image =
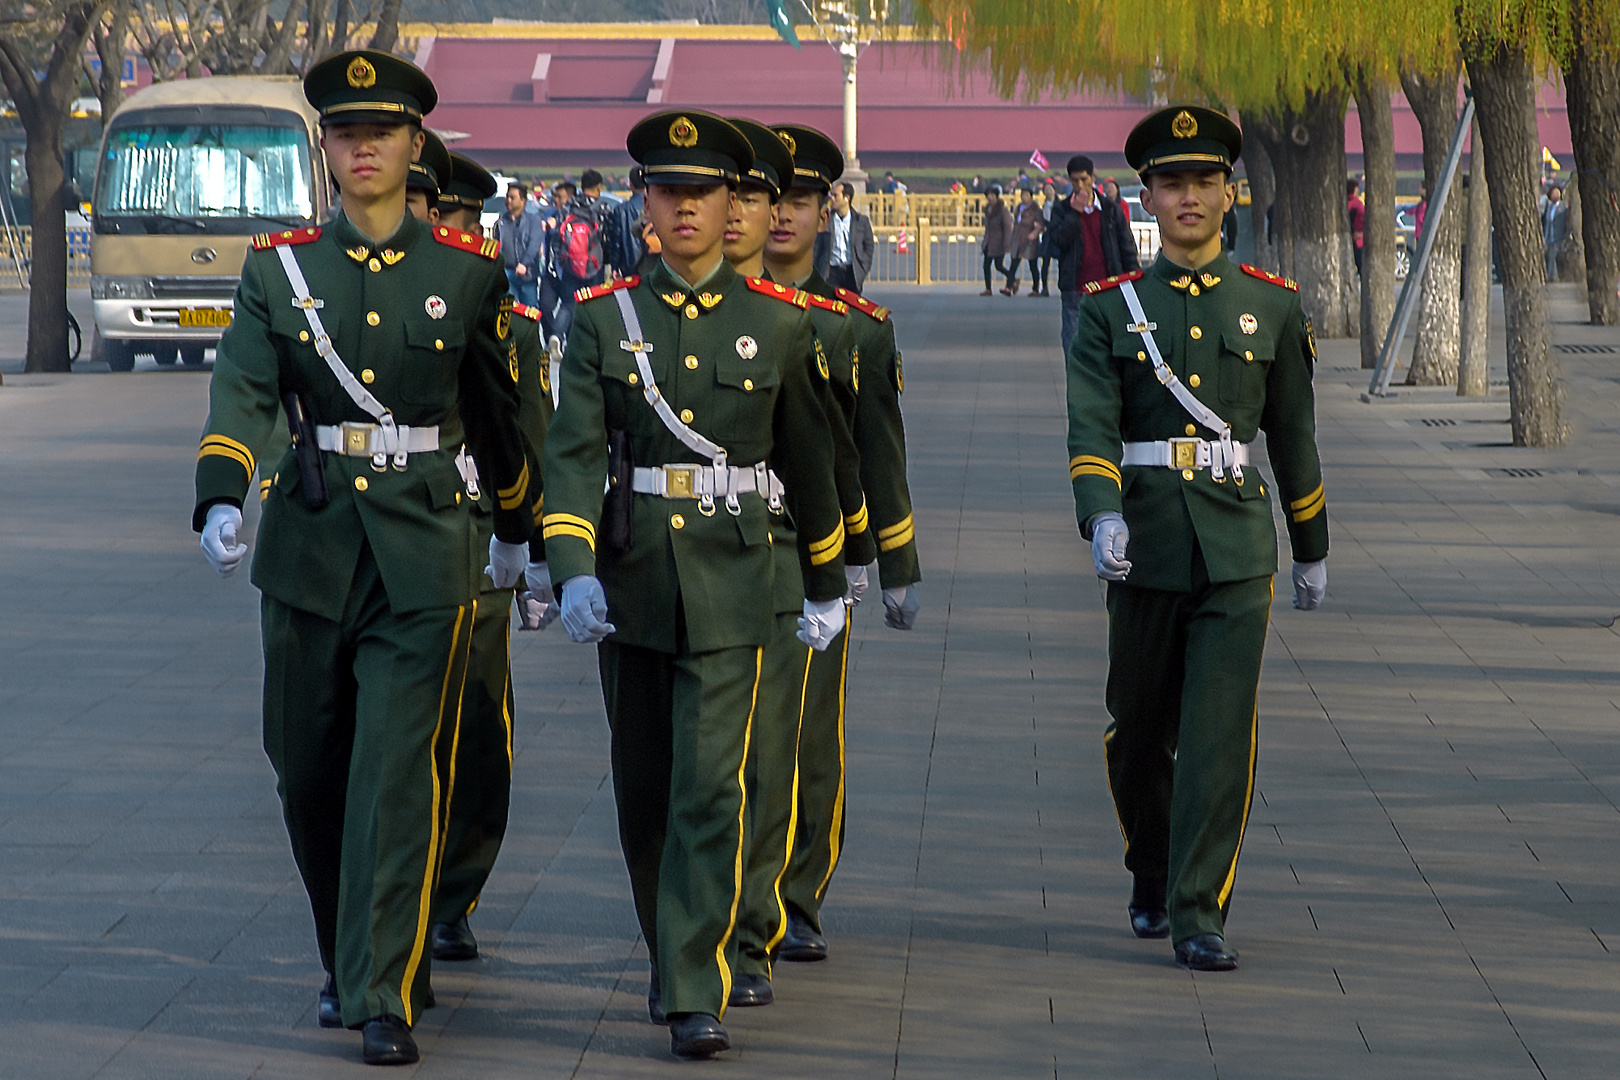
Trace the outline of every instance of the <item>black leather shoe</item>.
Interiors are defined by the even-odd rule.
[[[1238,966],[1238,955],[1227,948],[1222,935],[1213,932],[1194,936],[1176,944],[1175,949],[1175,958],[1178,965],[1189,970],[1210,972],[1235,970]]]
[[[787,928],[778,952],[779,959],[791,962],[823,962],[828,956],[828,945],[825,937],[814,928],[805,916],[796,910],[789,908],[787,916]]]
[[[1144,939],[1160,939],[1167,938],[1170,932],[1168,915],[1165,907],[1150,908],[1131,905],[1128,910],[1132,930],[1136,937]]]
[[[709,1058],[730,1048],[729,1036],[717,1017],[703,1013],[682,1013],[670,1017],[670,1028],[672,1053],[677,1057],[690,1060],[700,1060]]]
[[[732,1008],[766,1006],[773,1003],[774,997],[771,982],[768,976],[761,974],[738,974],[734,976],[727,1004]]]
[[[464,915],[452,923],[435,923],[432,928],[432,956],[434,960],[455,962],[476,960],[479,954],[476,940],[470,929],[468,918]]]
[[[319,1026],[323,1028],[343,1028],[343,1024],[339,999],[334,976],[328,973],[324,984],[318,996],[317,1019]]]
[[[655,965],[651,971],[647,1003],[649,1019],[654,1025],[667,1026],[668,1022],[662,1007],[660,982]]]
[[[367,1020],[363,1029],[363,1060],[369,1065],[400,1065],[416,1063],[419,1059],[419,1053],[408,1026],[401,1018],[387,1014]]]

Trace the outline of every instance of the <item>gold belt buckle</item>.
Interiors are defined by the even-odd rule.
[[[1197,451],[1200,440],[1193,438],[1178,438],[1169,440],[1172,447],[1173,467],[1177,469],[1188,469],[1197,468]]]
[[[665,498],[695,498],[695,482],[698,465],[664,465],[666,480]]]
[[[345,422],[341,425],[343,456],[360,457],[371,456],[370,444],[373,425],[353,422]]]

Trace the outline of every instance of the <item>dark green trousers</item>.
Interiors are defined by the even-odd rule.
[[[335,622],[264,597],[260,606],[264,654],[264,747],[274,767],[293,853],[310,898],[322,964],[335,976],[345,1022],[352,1028],[387,1012],[414,1024],[429,991],[428,924],[441,855],[444,800],[437,749],[457,723],[475,605],[398,615],[393,612],[369,547],[362,554],[342,617]]]
[[[1181,593],[1110,584],[1107,597],[1110,666],[1105,699],[1113,721],[1105,736],[1107,773],[1125,843],[1125,865],[1138,879],[1167,881],[1172,939],[1178,942],[1202,933],[1223,933],[1235,881],[1239,853],[1253,795],[1257,741],[1257,692],[1272,593],[1271,577],[1212,585],[1200,557],[1195,557],[1192,591]]]
[[[665,1014],[702,1012],[722,1018],[731,989],[735,931],[742,894],[747,816],[744,772],[761,681],[764,648],[734,648],[702,653],[670,653],[604,641],[599,647],[599,667],[611,737],[611,761],[621,844],[629,872],[638,919],[657,967]]]
[[[508,822],[512,776],[512,721],[514,710],[509,654],[512,590],[490,590],[481,594],[472,632],[471,651],[462,699],[460,724],[441,732],[439,759],[447,809],[440,877],[431,922],[454,922],[472,911],[496,861]]]
[[[796,832],[790,863],[780,888],[784,903],[796,909],[820,932],[820,908],[842,852],[845,826],[845,696],[851,612],[846,607],[845,630],[832,641],[824,652],[811,654],[797,757],[797,799]]]

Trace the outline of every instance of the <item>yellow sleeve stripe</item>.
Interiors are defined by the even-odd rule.
[[[1101,476],[1114,482],[1117,486],[1121,486],[1121,479],[1118,473],[1093,464],[1083,464],[1071,468],[1070,475],[1071,481],[1083,476],[1090,475]]]
[[[256,471],[256,459],[251,450],[244,444],[227,436],[219,434],[204,435],[200,443],[199,459],[207,454],[210,449],[215,453],[224,456],[234,457],[242,462],[250,475]]]
[[[261,503],[267,500],[271,487],[272,481],[269,479],[261,479],[259,483],[259,494]]]
[[[516,493],[509,497],[500,497],[499,502],[500,509],[507,511],[518,509],[527,499],[527,484],[525,475],[523,485]]]
[[[1107,459],[1093,455],[1082,454],[1071,459],[1069,463],[1072,478],[1079,474],[1079,469],[1083,466],[1093,466],[1116,479],[1120,478],[1120,471],[1118,466]]]
[[[554,523],[543,526],[543,539],[550,540],[559,537],[574,537],[585,541],[594,555],[594,536],[592,532],[574,525],[565,523]]]
[[[238,451],[231,447],[217,446],[203,446],[199,451],[198,457],[199,461],[209,456],[219,456],[235,462],[242,467],[250,479],[255,470],[255,465],[250,457],[245,457]]]
[[[863,497],[863,503],[855,515],[845,515],[846,534],[853,536],[863,534],[869,526],[869,515],[868,508]]]
[[[512,486],[497,490],[497,495],[501,499],[503,508],[510,509],[505,503],[508,499],[527,490],[529,479],[529,470],[527,461],[525,461],[517,479]]]
[[[1291,516],[1294,523],[1301,523],[1317,516],[1325,509],[1325,496],[1319,487],[1316,501],[1311,505],[1304,508],[1293,510]]]
[[[907,528],[902,532],[880,540],[879,549],[882,553],[898,549],[912,542],[914,538],[914,530],[909,523],[911,518],[907,518]]]
[[[912,531],[914,523],[913,515],[908,514],[903,520],[892,526],[878,531],[877,535],[880,542],[898,535],[903,532],[909,535]]]
[[[583,531],[586,537],[594,544],[595,526],[586,519],[570,514],[562,513],[546,514],[543,520],[544,525],[548,530],[555,526],[568,526]]]
[[[1314,502],[1324,497],[1324,487],[1320,482],[1315,489],[1302,498],[1291,501],[1289,505],[1291,510],[1304,510]]]
[[[810,543],[808,548],[812,556],[812,565],[818,565],[822,562],[828,561],[842,543],[845,537],[845,530],[841,520],[832,534],[820,540]]]

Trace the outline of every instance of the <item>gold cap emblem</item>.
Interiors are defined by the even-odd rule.
[[[373,65],[363,57],[356,57],[347,69],[346,76],[348,84],[351,88],[364,89],[372,87],[376,81],[376,71]]]
[[[796,155],[796,141],[790,133],[784,130],[778,130],[776,133],[788,151],[790,155]]]
[[[1198,128],[1196,120],[1187,110],[1183,109],[1174,118],[1171,126],[1173,136],[1179,139],[1189,139],[1197,136]]]
[[[671,123],[668,133],[670,145],[681,148],[689,148],[695,146],[698,141],[698,134],[695,124],[688,118],[684,116],[679,116]]]

